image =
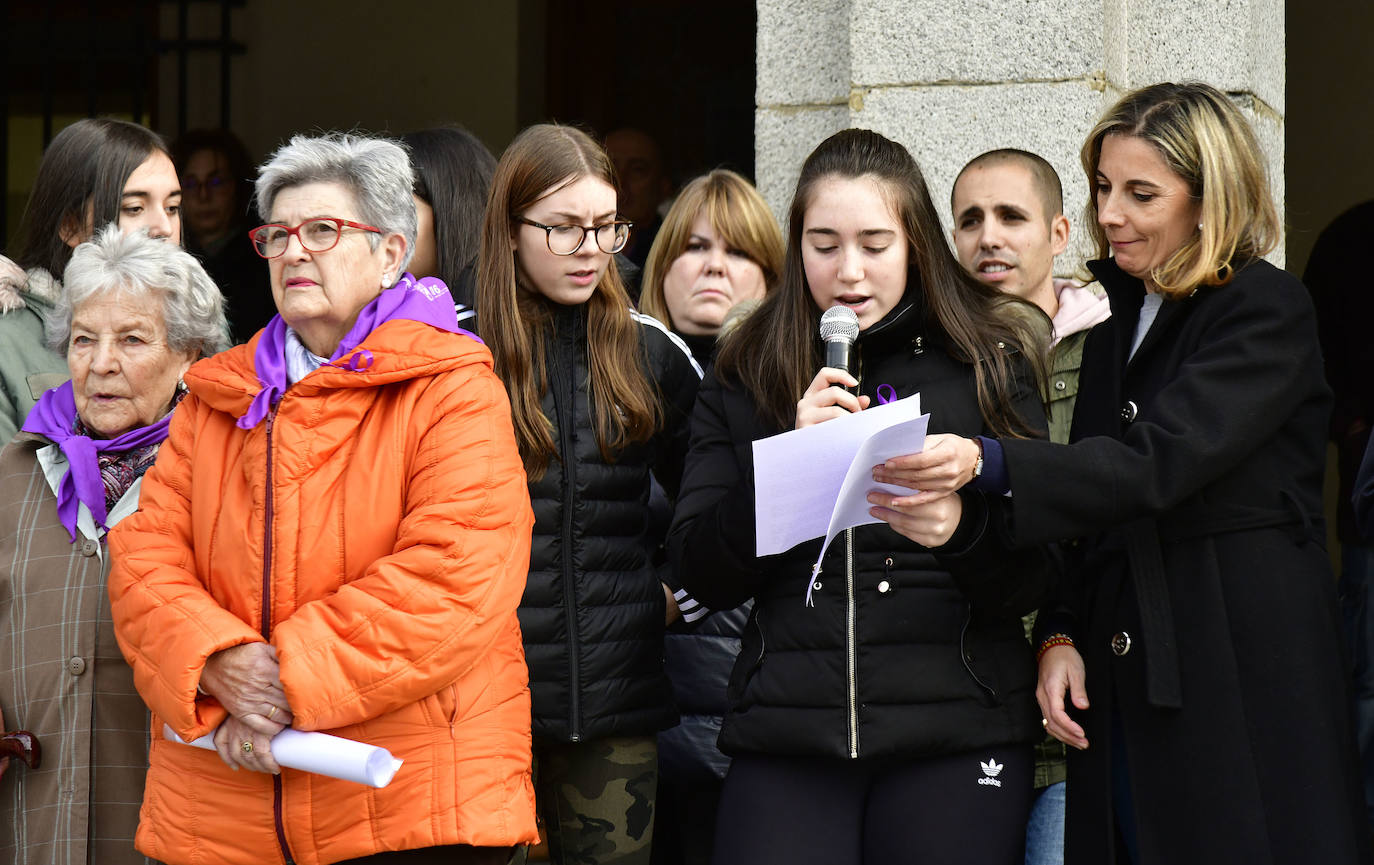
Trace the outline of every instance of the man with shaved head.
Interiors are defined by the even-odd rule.
[[[1051,439],[1059,443],[1068,441],[1084,341],[1090,328],[1111,315],[1106,296],[1053,275],[1053,261],[1068,245],[1070,225],[1063,213],[1061,181],[1052,166],[1039,155],[1020,150],[1003,149],[987,152],[970,161],[957,176],[952,192],[953,240],[960,263],[981,281],[1036,304],[1052,319],[1053,329],[1047,411]],[[1026,865],[1062,865],[1065,804],[1065,745],[1048,736],[1037,748],[1035,779],[1036,796],[1027,828]],[[1034,614],[1025,618],[1028,638],[1034,623]]]
[[[1067,248],[1071,226],[1063,213],[1061,184],[1057,173],[1045,159],[1024,150],[1003,149],[987,152],[970,161],[957,176],[952,193],[953,239],[959,261],[981,281],[1036,304],[1051,318],[1054,327],[1048,414],[1051,440],[1067,442],[1083,344],[1089,329],[1110,315],[1107,297],[1066,279],[1053,278],[1053,259]]]

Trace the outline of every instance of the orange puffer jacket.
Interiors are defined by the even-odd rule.
[[[471,338],[404,319],[380,324],[359,348],[371,351],[374,364],[360,372],[324,366],[290,387],[269,419],[246,431],[235,425],[259,387],[253,368],[253,342],[197,363],[185,377],[191,393],[178,408],[156,466],[144,477],[140,510],[111,533],[114,567],[109,581],[117,636],[153,717],[149,774],[137,837],[137,849],[166,863],[329,863],[382,851],[455,844],[507,846],[536,840],[527,677],[516,612],[528,567],[533,517],[506,396],[486,347]],[[384,790],[287,769],[279,776],[230,770],[215,753],[163,740],[164,721],[186,741],[214,730],[226,714],[216,701],[196,695],[205,660],[216,651],[265,638],[277,649],[281,677],[297,729],[329,733],[386,747],[405,763]]]

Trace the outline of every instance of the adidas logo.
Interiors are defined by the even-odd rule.
[[[1000,764],[996,762],[995,758],[991,758],[986,762],[980,762],[980,766],[985,777],[980,778],[976,781],[980,785],[1002,787],[1002,782],[996,778],[1004,768],[1004,764]]]

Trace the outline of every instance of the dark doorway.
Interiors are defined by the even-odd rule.
[[[727,167],[753,179],[756,4],[732,0],[642,2],[638,0],[566,0],[522,8],[544,14],[543,22],[528,14],[522,26],[542,29],[545,45],[543,116],[521,118],[523,124],[544,118],[582,124],[600,136],[620,127],[636,127],[659,142],[674,182],[679,183],[717,167]],[[531,69],[528,56],[522,58],[522,74]]]

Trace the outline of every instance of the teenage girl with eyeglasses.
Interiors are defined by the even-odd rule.
[[[520,612],[532,693],[536,793],[553,862],[649,862],[657,769],[654,733],[677,720],[662,663],[663,628],[678,612],[671,577],[651,560],[662,539],[647,536],[651,471],[671,496],[676,494],[687,447],[687,421],[701,374],[684,345],[656,320],[634,312],[612,257],[627,241],[630,224],[618,219],[613,170],[603,150],[584,132],[565,126],[536,125],[519,134],[498,162],[485,216],[476,290],[477,327],[510,394],[514,423],[536,517],[531,566]]]

